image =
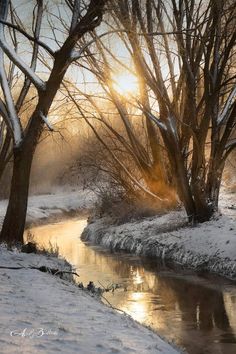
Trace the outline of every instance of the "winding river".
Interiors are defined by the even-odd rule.
[[[71,220],[32,228],[31,232],[34,236],[35,241],[46,248],[53,246],[58,248],[59,254],[67,259],[76,269],[80,276],[79,281],[85,284],[92,280],[97,286],[107,287],[112,284],[117,284],[121,287],[113,292],[108,292],[104,295],[112,305],[128,313],[136,320],[147,325],[171,341],[184,348],[191,354],[236,354],[236,286],[229,281],[213,276],[199,276],[188,271],[176,270],[162,264],[125,253],[112,253],[97,246],[83,243],[80,239],[81,233],[86,225],[86,220],[71,219]]]

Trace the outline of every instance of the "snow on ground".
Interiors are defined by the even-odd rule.
[[[59,269],[65,267],[64,261],[41,255],[24,254],[16,251],[12,252],[1,246],[0,251],[0,266],[17,267],[22,266],[27,268],[18,270],[0,269],[0,311],[1,315],[0,328],[0,353],[7,354],[62,353],[70,354],[77,353],[85,354],[102,353],[122,353],[127,354],[132,353],[153,354],[151,353],[177,354],[176,350],[154,333],[135,322],[127,316],[119,314],[96,299],[92,297],[72,283],[52,275],[28,268],[26,267],[44,265]]]
[[[236,193],[226,193],[223,191],[221,197],[222,199],[220,207],[221,214],[216,215],[208,222],[193,227],[189,226],[182,227],[183,223],[186,219],[184,211],[177,211],[161,216],[147,218],[131,222],[121,225],[112,225],[112,221],[108,218],[104,218],[92,220],[83,233],[82,238],[102,245],[109,248],[117,250],[125,250],[133,253],[152,256],[176,262],[182,265],[204,271],[210,271],[236,280]]]
[[[87,190],[78,190],[80,191],[59,192],[56,194],[41,195],[33,196],[29,197],[27,216],[27,223],[32,223],[40,221],[38,220],[48,219],[53,216],[59,216],[64,213],[68,213],[78,211],[84,211],[92,208],[95,202],[96,198],[95,194],[91,191]],[[4,200],[0,202],[0,224],[2,223],[5,213],[7,206],[7,202],[8,201]]]

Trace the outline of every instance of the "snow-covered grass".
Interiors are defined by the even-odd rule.
[[[61,352],[70,354],[75,353],[87,354],[98,353],[138,353],[146,354],[156,353],[174,354],[178,351],[161,339],[158,335],[143,327],[125,315],[119,314],[78,288],[76,285],[52,275],[28,268],[28,267],[45,265],[52,268],[63,269],[66,265],[64,261],[56,258],[8,251],[5,247],[0,247],[0,266],[17,267],[22,266],[26,268],[16,270],[0,269],[0,310],[1,314],[0,329],[0,352],[4,354],[22,353],[26,354],[39,353],[48,354]]]
[[[117,226],[112,224],[112,220],[106,217],[99,219],[92,220],[84,231],[82,236],[84,240],[88,240],[102,245],[109,248],[119,250],[125,250],[133,253],[161,258],[167,260],[176,262],[182,265],[200,270],[210,271],[236,280],[236,193],[227,193],[223,191],[221,195],[220,213],[216,215],[208,222],[194,226],[181,227],[186,218],[184,211],[176,211],[157,217],[147,218]]]

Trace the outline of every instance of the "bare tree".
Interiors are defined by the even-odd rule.
[[[110,48],[110,44],[117,38],[113,37],[107,41],[104,37],[93,31],[91,41],[92,47],[85,46],[84,52],[86,56],[84,60],[79,63],[84,69],[89,71],[94,77],[98,84],[94,92],[87,93],[77,86],[70,90],[66,84],[65,96],[70,96],[71,100],[78,109],[79,115],[82,116],[94,133],[98,141],[108,153],[109,159],[113,159],[114,165],[109,164],[111,169],[106,171],[115,178],[114,170],[123,172],[116,175],[128,189],[132,190],[131,184],[144,192],[164,205],[172,205],[177,200],[172,185],[172,181],[169,174],[169,167],[167,159],[165,159],[165,149],[162,143],[161,137],[154,122],[151,121],[146,113],[137,107],[137,102],[129,94],[129,101],[114,86],[116,68],[121,68],[127,72],[130,71],[128,64],[121,61]],[[151,107],[152,98],[147,94],[148,88],[142,77],[139,77],[135,94],[140,98],[141,102],[145,102],[146,106]],[[85,104],[79,104],[77,100],[84,96]],[[108,31],[107,34],[119,32],[119,30]],[[121,174],[125,176],[126,182],[121,178]],[[86,43],[81,42],[84,47]]]
[[[35,26],[33,35],[30,35],[19,21],[15,24],[7,21],[9,6],[9,0],[2,0],[0,4],[0,77],[1,86],[4,97],[1,101],[1,114],[8,128],[13,140],[13,172],[9,202],[0,237],[2,241],[12,242],[15,241],[23,242],[23,235],[27,206],[30,171],[35,149],[45,125],[49,125],[47,116],[59,88],[69,66],[72,62],[74,57],[76,44],[80,38],[100,24],[104,10],[105,0],[90,0],[87,5],[85,1],[82,7],[79,0],[65,2],[72,11],[72,18],[69,32],[63,40],[63,37],[57,38],[57,34],[54,28],[52,28],[52,35],[54,38],[54,43],[59,45],[59,49],[55,51],[51,49],[49,45],[40,40],[40,31],[42,27],[42,19],[44,8],[43,0],[37,0],[37,13],[35,18],[35,10],[32,17],[35,19]],[[6,35],[6,27],[13,28],[19,33],[28,39],[33,45],[31,66],[27,65],[12,47]],[[25,79],[20,94],[16,103],[14,102],[10,85],[6,73],[6,62],[4,62],[4,54],[9,62],[15,65],[20,73],[25,74]],[[28,93],[29,88],[32,84],[35,89],[37,101],[33,112],[27,124],[23,125],[21,119],[19,110]],[[43,81],[36,72],[36,64],[40,56],[38,51],[39,47],[50,55],[51,68],[47,80]]]
[[[142,93],[136,100],[136,104],[143,115],[156,124],[161,135],[171,168],[177,193],[185,208],[189,219],[194,222],[203,222],[209,219],[217,208],[221,181],[226,159],[236,146],[234,135],[236,123],[236,98],[235,53],[236,34],[235,21],[236,9],[232,1],[200,0],[188,0],[167,2],[154,0],[121,0],[117,2],[109,0],[113,20],[107,23],[120,39],[133,59],[136,74],[143,88]],[[107,79],[107,67],[115,66],[115,60],[107,61],[103,55],[102,70]],[[104,49],[97,34],[97,43],[100,48]],[[155,130],[152,130],[150,137],[155,138]],[[93,71],[95,66],[99,66],[99,62],[93,62]],[[101,68],[97,70],[101,79]],[[113,60],[117,54],[113,51]],[[155,146],[157,142],[153,140]]]

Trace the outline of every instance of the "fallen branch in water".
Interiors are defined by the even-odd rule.
[[[122,313],[126,316],[132,318],[132,316],[131,316],[126,312],[123,310],[113,306],[109,301],[107,298],[102,295],[101,294],[101,298],[102,298],[106,301],[109,306],[110,307],[114,310],[118,311]]]
[[[117,289],[123,288],[124,286],[120,284],[115,283],[115,284],[112,283],[106,287],[99,281],[97,282],[101,285],[105,292],[113,291],[111,292],[113,292]]]

